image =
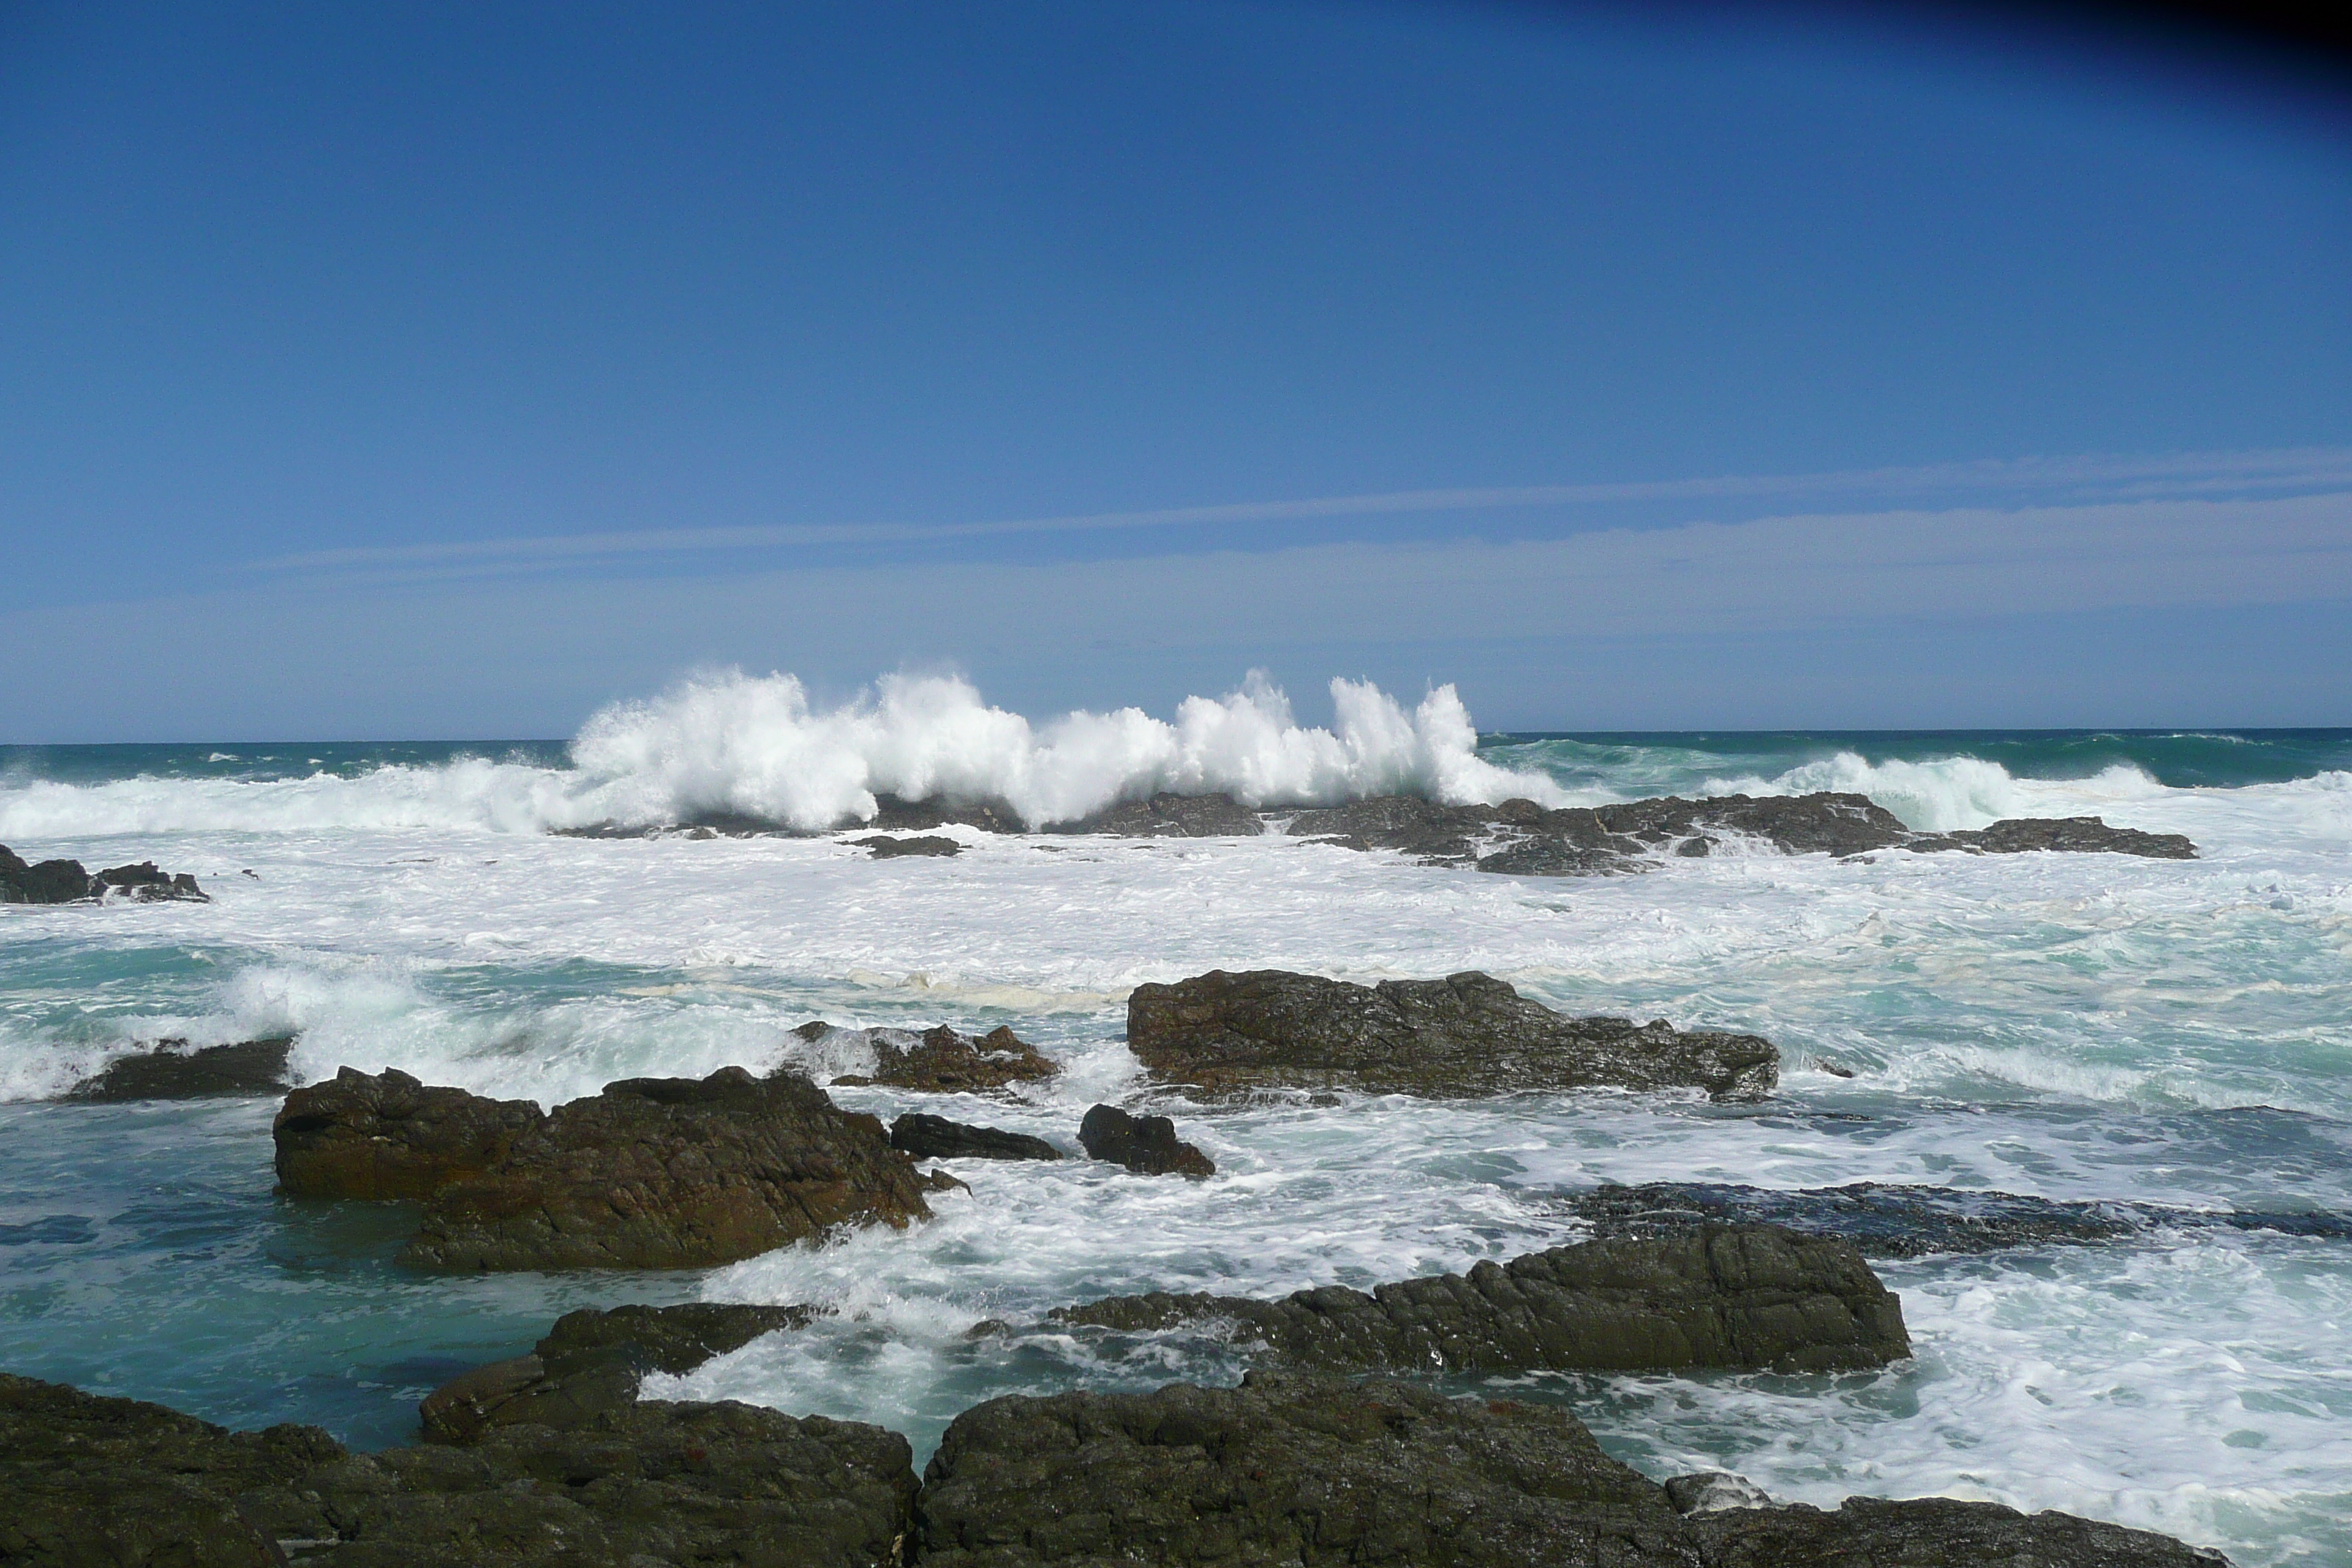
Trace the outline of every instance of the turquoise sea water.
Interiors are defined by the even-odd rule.
[[[1449,750],[1441,712],[1316,741],[1292,728],[1119,732],[1120,762],[1041,726],[1024,740],[953,713],[909,730],[757,708],[634,712],[566,745],[278,743],[0,749],[0,840],[24,854],[194,870],[213,903],[0,910],[0,1368],[163,1401],[237,1426],[310,1419],[366,1447],[407,1439],[417,1396],[458,1366],[518,1352],[572,1305],[697,1298],[816,1301],[837,1315],[716,1362],[676,1388],[885,1422],[928,1448],[953,1411],[993,1393],[1229,1375],[1219,1353],[1173,1341],[1084,1344],[1041,1331],[974,1343],[964,1331],[1105,1291],[1150,1288],[1265,1292],[1453,1268],[1574,1237],[1560,1194],[1604,1180],[1725,1181],[1795,1189],[1870,1180],[2221,1211],[2352,1215],[2352,731],[1490,735]],[[1570,1402],[1617,1451],[1656,1474],[1722,1465],[1801,1500],[1946,1491],[2124,1520],[2222,1547],[2242,1563],[2352,1563],[2352,1243],[2278,1230],[2165,1224],[2113,1244],[1890,1263],[1920,1356],[1866,1378],[1528,1379],[1519,1392]],[[1213,1184],[1157,1184],[1091,1165],[968,1167],[930,1223],[698,1273],[441,1279],[397,1268],[404,1210],[289,1203],[272,1194],[267,1102],[88,1107],[49,1098],[135,1041],[297,1033],[299,1072],[399,1066],[430,1080],[556,1102],[622,1076],[792,1060],[791,1026],[813,1016],[856,1024],[1011,1026],[1066,1064],[1063,1079],[1010,1102],[840,1090],[885,1115],[917,1107],[1070,1142],[1087,1104],[1149,1098],[1220,1163]],[[834,838],[590,840],[544,832],[583,819],[782,801],[847,758],[884,787],[915,775],[1002,782],[1007,798],[1074,799],[1136,779],[1377,780],[1588,801],[1673,793],[1856,788],[1923,827],[2078,813],[2195,838],[2201,858],[1729,856],[1593,881],[1488,877],[1281,839],[1142,842],[975,834],[955,860],[875,862]],[[1260,963],[1369,979],[1484,967],[1556,1005],[1764,1032],[1789,1061],[1782,1095],[1761,1108],[1625,1095],[1213,1108],[1148,1092],[1121,1041],[1125,994],[1138,982]]]

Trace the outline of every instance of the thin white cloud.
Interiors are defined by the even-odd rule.
[[[349,548],[277,556],[247,563],[255,572],[375,573],[404,577],[487,574],[631,556],[766,548],[908,542],[1172,526],[1590,506],[1678,500],[1873,498],[2003,494],[2055,500],[2122,500],[2352,487],[2352,448],[2299,448],[2147,457],[2075,456],[1778,476],[1740,476],[1629,483],[1435,489],[961,523],[788,524],[622,531]]]

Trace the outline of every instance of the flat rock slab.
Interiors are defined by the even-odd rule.
[[[1054,1321],[1124,1331],[1196,1331],[1231,1339],[1277,1363],[1320,1369],[1422,1372],[1764,1370],[1818,1372],[1881,1366],[1911,1353],[1898,1300],[1846,1242],[1763,1226],[1708,1226],[1655,1239],[1594,1241],[1361,1291],[1328,1285],[1273,1301],[1204,1294],[1122,1296],[1055,1311]]]
[[[841,1110],[810,1080],[787,1074],[761,1079],[730,1067],[702,1079],[644,1079],[610,1083],[600,1095],[566,1103],[518,1138],[491,1169],[440,1185],[426,1199],[419,1236],[401,1255],[411,1266],[454,1270],[709,1267],[823,1237],[836,1228],[881,1223],[898,1227],[929,1214],[910,1163],[893,1150],[877,1118]]]
[[[294,1038],[289,1036],[189,1049],[185,1039],[158,1040],[151,1050],[113,1058],[96,1075],[74,1086],[65,1097],[72,1100],[122,1101],[262,1095],[282,1092],[288,1086],[288,1060]]]
[[[1269,970],[1234,973],[1217,971],[1174,984],[1139,985],[1129,998],[1128,1046],[1155,1079],[1217,1094],[1265,1088],[1345,1089],[1437,1098],[1480,1098],[1510,1092],[1609,1087],[1642,1090],[1697,1088],[1720,1100],[1767,1095],[1778,1083],[1779,1051],[1754,1035],[1676,1030],[1662,1020],[1640,1026],[1620,1017],[1570,1017],[1518,994],[1511,985],[1475,971],[1427,982],[1388,981],[1369,987],[1317,976]]]
[[[962,847],[957,840],[942,836],[896,837],[886,836],[875,836],[849,841],[856,847],[867,849],[874,859],[908,857],[952,857],[961,853]]]
[[[1197,1180],[1215,1174],[1214,1163],[1196,1146],[1177,1138],[1171,1119],[1162,1116],[1135,1117],[1118,1108],[1097,1103],[1085,1114],[1077,1137],[1089,1157],[1115,1163],[1145,1174],[1178,1174]]]
[[[875,1085],[940,1092],[963,1092],[1001,1089],[1017,1083],[1041,1081],[1058,1075],[1062,1068],[1003,1026],[977,1038],[941,1024],[918,1036],[893,1029],[845,1030],[815,1020],[793,1031],[803,1041],[814,1043],[834,1034],[859,1035],[877,1063],[872,1073],[835,1078],[833,1083],[848,1088]]]
[[[897,1118],[889,1127],[891,1147],[916,1159],[982,1158],[999,1160],[1060,1160],[1063,1152],[1044,1139],[1003,1130],[967,1124],[924,1113],[907,1113]]]
[[[1687,1522],[1709,1568],[2227,1568],[2227,1557],[2161,1535],[2050,1510],[2030,1515],[1996,1504],[1936,1498],[1897,1501],[1852,1497],[1833,1512],[1803,1506],[1694,1513]]]
[[[289,1195],[343,1199],[421,1199],[457,1178],[484,1173],[503,1159],[520,1137],[541,1127],[545,1116],[533,1101],[492,1100],[453,1088],[428,1085],[396,1068],[372,1075],[344,1066],[333,1079],[292,1091],[273,1122],[275,1165],[280,1186]]]

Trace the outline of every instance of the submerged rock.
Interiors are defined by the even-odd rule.
[[[288,1088],[288,1060],[294,1037],[288,1036],[189,1049],[186,1039],[162,1039],[151,1050],[113,1058],[97,1074],[74,1086],[65,1098],[75,1100],[118,1101],[258,1095],[278,1092]]]
[[[941,1024],[916,1037],[897,1030],[836,1031],[833,1026],[813,1021],[793,1031],[803,1041],[813,1043],[836,1032],[862,1035],[877,1063],[872,1074],[838,1077],[832,1082],[843,1087],[881,1086],[942,1092],[999,1089],[1014,1083],[1046,1079],[1060,1074],[1060,1066],[1003,1026],[976,1039]]]
[[[544,1114],[530,1101],[489,1100],[455,1088],[429,1087],[397,1068],[372,1076],[344,1066],[334,1079],[292,1091],[273,1122],[276,1170],[282,1191],[296,1196],[354,1199],[410,1199],[425,1197],[450,1181],[487,1171],[500,1161],[520,1137],[541,1125]]]
[[[902,837],[874,836],[850,841],[854,847],[866,848],[875,859],[906,857],[952,857],[961,853],[962,846],[955,839],[940,836]]]
[[[1685,1527],[1656,1487],[1603,1452],[1572,1415],[1556,1408],[1442,1397],[1418,1386],[1391,1382],[1349,1383],[1256,1372],[1234,1390],[1173,1384],[1150,1394],[1079,1393],[991,1400],[957,1417],[927,1469],[919,1510],[919,1563],[940,1568],[1028,1568],[1117,1563],[1343,1565],[1360,1563],[1483,1565],[1590,1564],[1596,1568],[1700,1568]]]
[[[907,1113],[897,1118],[889,1127],[891,1147],[916,1159],[980,1158],[1003,1160],[1060,1160],[1063,1152],[1044,1139],[1002,1130],[957,1122],[944,1118],[920,1113]]]
[[[1303,1290],[1277,1301],[1202,1294],[1121,1296],[1054,1312],[1055,1321],[1127,1331],[1195,1329],[1230,1338],[1280,1362],[1324,1369],[1473,1372],[1517,1371],[1671,1371],[1708,1368],[1818,1372],[1882,1365],[1911,1353],[1898,1301],[1850,1244],[1766,1226],[1711,1226],[1655,1239],[1591,1242],[1477,1265],[1465,1274],[1434,1276],[1380,1287],[1370,1294],[1339,1286]]]
[[[1090,1109],[1083,1119],[1077,1138],[1089,1157],[1118,1164],[1145,1174],[1179,1174],[1197,1180],[1215,1174],[1215,1164],[1196,1147],[1177,1138],[1171,1120],[1163,1116],[1135,1117],[1116,1107],[1098,1104]]]
[[[1767,1095],[1778,1082],[1778,1050],[1751,1035],[1676,1031],[1662,1020],[1640,1026],[1622,1017],[1569,1017],[1519,995],[1511,985],[1475,971],[1429,982],[1390,981],[1369,986],[1281,971],[1214,972],[1175,984],[1139,985],[1129,999],[1129,1047],[1156,1079],[1215,1093],[1265,1088],[1348,1089],[1443,1098],[1479,1097],[1524,1090],[1613,1087],[1642,1090],[1696,1087],[1720,1099]]]
[[[770,1331],[804,1327],[820,1313],[809,1307],[692,1303],[664,1307],[634,1306],[573,1311],[560,1319],[530,1355],[476,1368],[436,1390],[419,1406],[425,1438],[443,1443],[472,1443],[494,1426],[533,1425],[566,1428],[583,1426],[598,1414],[635,1403],[642,1379],[648,1373],[685,1373]]]
[[[784,1073],[758,1079],[740,1068],[727,1068],[703,1079],[641,1079],[611,1083],[597,1096],[568,1102],[515,1138],[493,1164],[436,1187],[426,1199],[420,1235],[401,1256],[410,1265],[446,1269],[708,1267],[822,1237],[835,1228],[880,1223],[898,1227],[929,1214],[909,1162],[891,1149],[878,1119],[841,1110],[809,1079]]]

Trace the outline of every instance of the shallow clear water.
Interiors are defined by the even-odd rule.
[[[1596,880],[1506,879],[1281,839],[1143,842],[978,835],[956,859],[874,861],[832,838],[597,841],[543,835],[587,787],[544,748],[372,753],[310,745],[18,755],[0,766],[0,839],[22,853],[195,871],[215,902],[0,911],[0,1367],[170,1403],[236,1426],[312,1419],[364,1446],[406,1438],[416,1397],[457,1366],[518,1352],[573,1305],[700,1298],[829,1304],[838,1315],[751,1345],[665,1387],[885,1422],[928,1449],[954,1412],[994,1393],[1230,1376],[1225,1352],[1176,1337],[1079,1338],[1036,1326],[1049,1308],[1106,1291],[1367,1284],[1548,1246],[1579,1233],[1559,1194],[1604,1180],[1716,1180],[1795,1188],[1869,1180],[2265,1212],[2352,1209],[2352,733],[2221,737],[1490,737],[1478,759],[1505,776],[1540,770],[1562,799],[1740,788],[1863,787],[1920,826],[2084,812],[2198,840],[2194,863],[2093,857],[1725,857]],[[435,1279],[395,1268],[404,1214],[273,1197],[266,1104],[102,1107],[40,1103],[131,1041],[180,1034],[202,1043],[299,1029],[298,1070],[398,1066],[431,1080],[557,1102],[624,1075],[777,1063],[797,1023],[1011,1025],[1066,1064],[1064,1078],[1012,1101],[842,1089],[840,1100],[887,1114],[915,1107],[1073,1142],[1087,1104],[1144,1092],[1121,1038],[1128,990],[1213,967],[1284,966],[1363,979],[1486,968],[1554,1005],[1766,1033],[1789,1059],[1783,1095],[1761,1108],[1610,1094],[1441,1106],[1386,1098],[1220,1109],[1155,1098],[1221,1166],[1210,1184],[1152,1181],[1090,1164],[956,1163],[973,1193],[940,1196],[933,1222],[694,1274]],[[1618,1452],[1654,1474],[1721,1465],[1798,1500],[1948,1492],[2123,1520],[2222,1547],[2242,1563],[2352,1562],[2352,1244],[2189,1226],[2099,1246],[1885,1263],[1920,1352],[1906,1367],[1843,1378],[1521,1379],[1522,1394],[1570,1402]],[[323,759],[272,773],[245,754]]]

